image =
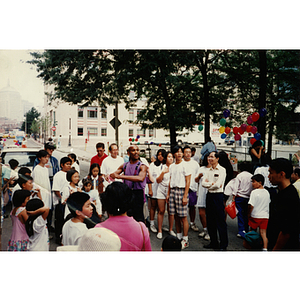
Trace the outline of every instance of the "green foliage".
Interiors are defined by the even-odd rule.
[[[35,119],[36,121],[39,118],[40,114],[36,109],[37,108],[32,107],[25,115],[25,120],[22,124],[21,129],[21,130],[25,131],[25,127],[27,128],[26,129],[26,134],[30,133],[31,127]],[[25,121],[26,122],[26,126],[25,125]]]

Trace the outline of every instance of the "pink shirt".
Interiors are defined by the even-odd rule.
[[[149,232],[147,228],[144,223],[140,223],[134,220],[133,217],[123,216],[112,216],[105,221],[96,225],[95,227],[101,227],[106,228],[116,233],[119,237],[121,241],[121,247],[120,251],[140,251],[143,247],[143,235],[142,231],[143,228],[145,242],[144,247],[145,251],[152,251],[151,246]],[[142,225],[142,229],[141,228],[140,224]]]

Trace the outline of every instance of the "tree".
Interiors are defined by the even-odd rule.
[[[39,118],[40,114],[33,106],[25,115],[25,121],[22,123],[21,130],[25,131],[25,127],[26,129],[26,134],[29,134],[31,129],[32,123]]]

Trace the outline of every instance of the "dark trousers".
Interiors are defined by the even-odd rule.
[[[56,205],[55,206],[55,222],[54,220],[55,228],[55,232],[56,242],[61,241],[62,228],[64,223],[64,219],[65,205],[64,205],[60,203]]]
[[[206,211],[207,225],[208,233],[210,236],[211,241],[211,245],[213,249],[226,249],[228,245],[228,241],[227,226],[225,219],[224,203],[223,198],[224,198],[223,193],[209,193],[208,191],[206,199]],[[218,241],[218,234],[219,232],[220,245]]]
[[[235,199],[236,209],[237,207],[238,213],[237,215],[238,219],[238,232],[243,238],[245,232],[248,232],[248,214],[247,216],[249,198],[245,198],[236,196]]]
[[[144,218],[143,210],[144,204],[144,194],[143,190],[139,189],[140,190],[132,190],[133,194],[132,204],[130,209],[127,211],[127,215],[130,216],[132,216],[135,220],[139,222],[143,222],[145,221]]]

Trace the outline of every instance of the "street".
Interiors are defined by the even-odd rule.
[[[228,215],[227,220],[228,232],[229,244],[227,250],[230,251],[243,251],[247,250],[243,247],[243,240],[236,236],[237,232],[237,221],[236,217],[233,221]],[[85,151],[81,148],[75,149],[74,147],[73,151],[77,156],[79,161],[80,169],[80,179],[87,175],[89,168],[90,164],[87,158],[95,155],[90,148],[90,152]],[[188,234],[189,238],[189,247],[184,250],[184,251],[211,251],[211,250],[203,248],[203,246],[209,243],[202,238],[198,237],[199,232],[195,232],[190,229]],[[6,250],[8,241],[10,237],[11,231],[11,221],[10,217],[3,220],[2,241],[2,251]],[[156,233],[152,233],[150,230],[150,235],[152,250],[157,251],[161,251],[161,245],[163,240],[168,234],[167,232],[163,232],[163,239],[159,239],[156,237]],[[63,156],[67,156],[71,151],[71,149],[67,147],[63,147],[54,151],[53,156],[60,160]],[[37,147],[42,146],[30,138],[28,141],[28,147]],[[50,251],[55,251],[57,246],[54,238],[50,240]],[[195,222],[198,227],[202,229],[198,213]],[[164,221],[163,225],[168,225],[167,213],[165,213]],[[157,225],[156,214],[155,219],[155,224],[157,228]]]

